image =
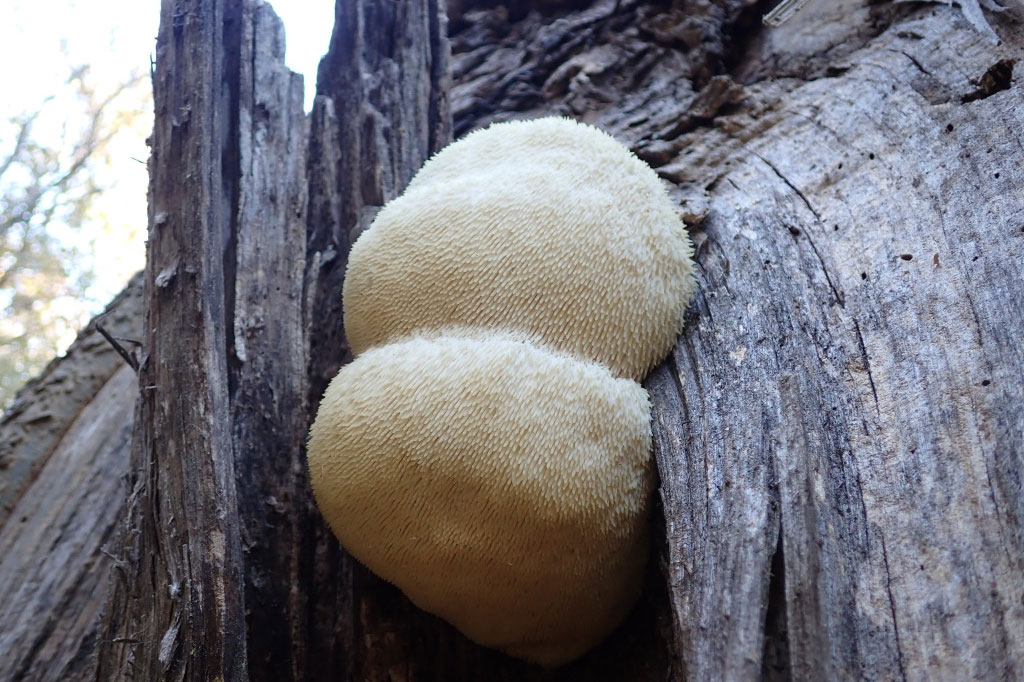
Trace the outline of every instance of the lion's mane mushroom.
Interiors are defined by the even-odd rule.
[[[606,367],[551,352],[535,344],[485,331],[474,337],[417,338],[369,350],[329,385],[310,438],[310,470],[320,509],[343,545],[372,571],[399,586],[418,606],[445,619],[482,644],[539,662],[556,663],[578,656],[611,631],[635,600],[645,562],[650,440],[648,397],[637,382],[613,377]]]
[[[502,123],[473,133],[439,152],[425,164],[402,195],[387,204],[352,249],[343,289],[345,333],[354,353],[418,331],[458,325],[519,330],[535,334],[550,346],[606,365],[617,375],[640,379],[669,352],[681,328],[684,312],[695,287],[690,242],[674,207],[655,173],[614,138],[595,128],[566,119],[548,118],[533,121]]]
[[[604,132],[561,118],[493,125],[447,147],[426,163],[402,196],[387,204],[351,250],[343,295],[346,333],[357,357],[329,384],[311,432],[308,451],[312,485],[319,507],[343,545],[374,572],[397,585],[417,605],[448,620],[474,641],[541,664],[555,665],[577,658],[615,628],[638,595],[647,554],[647,512],[652,480],[648,396],[637,381],[671,349],[694,289],[690,243],[655,173]]]

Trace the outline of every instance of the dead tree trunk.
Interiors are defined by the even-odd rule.
[[[749,0],[449,2],[448,25],[436,0],[340,2],[313,113],[302,115],[301,81],[284,68],[282,27],[260,0],[164,0],[158,45],[144,328],[132,331],[130,305],[107,318],[115,336],[142,339],[133,450],[128,457],[132,373],[90,333],[0,423],[0,502],[0,624],[0,679],[410,680],[1015,679],[1024,677],[1024,360],[1016,341],[1024,335],[1024,182],[1019,175],[1024,107],[1013,73],[1024,39],[1020,25],[1002,20],[994,47],[950,6],[814,0],[780,30],[761,27],[760,16],[775,3]],[[361,568],[339,548],[313,507],[303,464],[304,435],[324,384],[349,357],[341,325],[340,294],[348,248],[382,203],[397,194],[426,157],[449,139],[494,120],[560,113],[599,125],[636,150],[670,185],[698,248],[700,291],[675,352],[646,381],[654,406],[655,454],[661,476],[655,555],[642,602],[619,631],[595,651],[561,671],[544,671],[476,647]]]
[[[371,3],[340,3],[336,36],[325,69],[338,62],[339,98],[321,97],[315,114],[309,166],[317,178],[308,191],[316,228],[307,250],[306,128],[300,79],[283,68],[283,30],[268,4],[240,0],[233,2],[164,2],[154,82],[156,117],[151,163],[150,236],[146,274],[147,321],[140,381],[141,395],[125,533],[126,580],[116,583],[99,650],[99,679],[328,679],[342,674],[353,658],[346,607],[353,603],[336,543],[324,529],[311,503],[302,451],[310,415],[308,367],[338,366],[345,355],[336,300],[353,217],[368,203],[381,202],[410,176],[447,132],[439,74],[446,74],[447,47],[436,3],[385,6],[385,15],[373,14]],[[384,56],[375,44],[366,49],[364,34],[404,46]],[[378,55],[373,71],[358,61],[359,54]],[[402,96],[399,86],[413,89],[417,98]],[[407,134],[374,139],[372,132]]]
[[[99,616],[112,577],[111,548],[116,544],[121,526],[118,517],[124,505],[124,478],[127,473],[136,393],[135,374],[102,335],[100,328],[130,353],[134,350],[131,341],[141,337],[143,311],[141,277],[137,275],[123,292],[79,336],[63,357],[54,361],[21,392],[0,423],[0,596],[0,681],[27,680],[52,682],[95,679],[95,654]]]

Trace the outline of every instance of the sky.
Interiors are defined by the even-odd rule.
[[[70,64],[90,64],[90,74],[97,82],[115,84],[124,81],[132,71],[148,74],[159,23],[159,0],[0,0],[3,8],[0,18],[0,93],[0,119],[35,108],[64,84]],[[112,164],[105,184],[109,187],[96,202],[97,219],[80,231],[60,235],[71,243],[94,243],[96,252],[103,255],[95,284],[88,290],[88,314],[98,312],[123,286],[131,274],[143,266],[146,221],[147,151],[145,140],[151,124],[147,121],[118,135],[111,147]],[[279,0],[273,4],[285,23],[288,67],[305,75],[306,109],[311,105],[318,61],[327,48],[333,23],[334,0]],[[54,137],[59,136],[61,108],[58,101],[50,117],[35,127],[40,131],[49,126]],[[0,153],[13,144],[0,129]]]

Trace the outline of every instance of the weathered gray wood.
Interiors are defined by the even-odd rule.
[[[1024,120],[1019,96],[1008,90],[967,104],[959,101],[978,87],[970,81],[1022,44],[1021,34],[1007,26],[1007,47],[994,51],[946,11],[913,14],[844,59],[841,75],[747,90],[760,115],[737,114],[682,140],[682,161],[694,181],[712,181],[698,316],[673,356],[679,383],[658,376],[659,390],[670,393],[681,385],[691,439],[680,455],[716,477],[707,482],[707,507],[728,509],[760,489],[772,502],[772,512],[755,519],[741,515],[705,524],[701,534],[722,541],[755,524],[772,543],[780,517],[791,675],[795,679],[1014,679],[1024,652],[1024,556],[1021,478],[1024,370],[1013,339],[1022,327],[1024,241],[1019,214],[1024,188],[1006,173],[1016,162]],[[709,632],[754,630],[764,616],[750,612],[743,617],[719,605],[743,583],[718,578],[678,583],[680,623],[710,625]],[[691,630],[690,659],[703,661],[693,679],[721,675],[724,662],[750,658],[752,679],[759,647]],[[680,556],[700,556],[696,537],[668,538]],[[704,563],[712,576],[736,559],[720,547]],[[666,490],[693,490],[692,481],[668,475]],[[722,158],[713,175],[687,159]],[[730,475],[739,460],[760,479]]]
[[[239,51],[238,136],[239,170],[233,262],[227,261],[224,274],[234,288],[227,314],[233,329],[227,350],[231,408],[231,423],[238,507],[232,511],[240,528],[245,571],[245,618],[250,680],[302,680],[312,678],[307,630],[314,597],[311,589],[296,589],[313,569],[314,554],[310,549],[308,527],[316,511],[309,499],[304,453],[306,426],[306,341],[302,303],[306,220],[306,120],[303,108],[303,78],[284,67],[285,31],[268,4],[243,5],[244,29]]]
[[[123,478],[127,468],[136,389],[135,373],[122,362],[120,368],[107,380],[97,394],[80,410],[29,486],[17,500],[7,521],[0,528],[0,617],[0,679],[49,681],[92,680],[95,674],[93,657],[98,631],[98,616],[110,578],[111,562],[105,547],[113,542],[122,505]]]
[[[352,600],[348,564],[317,514],[308,487],[302,450],[310,416],[307,356],[318,366],[340,363],[345,348],[341,342],[307,355],[309,329],[340,329],[340,317],[323,313],[337,308],[345,253],[363,207],[397,193],[447,131],[444,81],[448,54],[437,4],[340,4],[339,28],[327,59],[341,64],[334,73],[351,76],[337,92],[322,83],[309,158],[312,236],[309,275],[304,278],[306,230],[306,137],[300,81],[283,67],[283,35],[270,9],[260,2],[238,1],[200,4],[165,3],[157,59],[157,117],[152,174],[150,263],[148,363],[143,369],[142,428],[126,536],[126,561],[135,571],[115,593],[100,659],[100,678],[143,673],[149,678],[334,679],[355,668],[366,653],[338,631],[353,632],[354,616],[333,600]],[[177,422],[170,421],[162,394],[201,394]],[[178,345],[169,328],[202,329]],[[171,513],[168,499],[187,510],[185,516]],[[193,99],[193,89],[224,96]],[[179,442],[185,446],[172,454],[164,444]],[[343,209],[324,217],[321,206]],[[350,60],[360,54],[369,59],[364,65]],[[187,121],[173,118],[187,109]],[[337,177],[339,186],[322,182]]]
[[[113,337],[122,339],[122,344],[129,352],[134,352],[142,330],[141,274],[137,274],[127,287],[76,339],[63,356],[52,361],[41,374],[26,385],[0,419],[0,528],[21,496],[33,481],[74,419],[94,397],[106,382],[124,363],[115,350],[96,329],[96,324],[101,325]]]
[[[123,503],[123,478],[126,473],[136,392],[133,372],[97,330],[97,323],[132,353],[142,330],[142,273],[81,332],[66,354],[52,362],[41,375],[22,390],[0,426],[2,454],[16,464],[0,472],[6,502],[0,517],[0,668],[0,680],[91,680],[95,678],[94,654],[98,632],[98,614],[103,605],[112,565],[106,547],[113,544]]]
[[[229,345],[233,338],[233,280],[227,270],[235,265],[238,242],[238,208],[242,154],[239,108],[245,60],[251,46],[253,13],[251,4],[202,0],[170,0],[162,4],[154,78],[155,121],[150,162],[149,237],[147,249],[145,354],[140,371],[140,411],[136,422],[122,560],[128,567],[123,580],[115,583],[99,649],[98,679],[222,679],[229,682],[247,680],[243,555],[237,503],[230,396],[235,387],[229,385]]]

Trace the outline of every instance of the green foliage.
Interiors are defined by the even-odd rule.
[[[110,145],[120,131],[141,125],[148,107],[149,83],[139,74],[105,90],[90,78],[88,67],[73,68],[61,90],[29,110],[14,115],[0,125],[0,357],[0,409],[9,403],[18,387],[44,367],[73,337],[75,331],[87,321],[90,307],[82,304],[95,273],[96,256],[90,234],[103,227],[109,217],[96,210],[95,198],[116,180],[110,172]]]

